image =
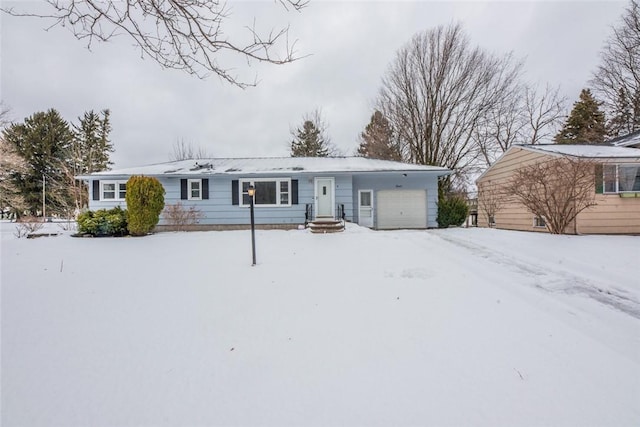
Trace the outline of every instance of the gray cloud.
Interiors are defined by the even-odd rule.
[[[216,157],[288,155],[289,129],[298,125],[305,113],[321,107],[329,126],[329,133],[334,143],[347,154],[352,154],[357,144],[357,136],[368,122],[383,73],[399,48],[417,32],[442,24],[458,21],[463,23],[473,43],[497,54],[512,53],[526,60],[527,79],[559,85],[570,100],[575,100],[597,63],[600,47],[624,9],[626,2],[372,2],[324,2],[315,0],[301,13],[287,12],[273,2],[232,2],[234,26],[224,30],[231,36],[244,36],[240,27],[251,23],[255,15],[258,27],[268,29],[289,23],[300,54],[310,56],[288,65],[253,64],[248,69],[244,60],[230,59],[239,75],[251,79],[257,72],[259,87],[242,90],[232,87],[215,77],[203,81],[175,70],[163,70],[150,59],[140,60],[140,53],[126,37],[119,37],[108,43],[95,44],[90,52],[63,27],[44,31],[48,23],[37,19],[2,16],[1,99],[12,108],[14,120],[20,120],[37,111],[56,107],[67,120],[74,120],[86,110],[111,108],[113,124],[112,138],[116,151],[113,156],[117,167],[166,161],[175,141],[180,139],[204,146]]]

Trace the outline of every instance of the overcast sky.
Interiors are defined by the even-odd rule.
[[[256,21],[258,27],[267,29],[290,24],[290,38],[297,39],[298,53],[309,57],[288,65],[254,65],[249,69],[243,61],[237,73],[251,80],[256,73],[260,82],[257,87],[241,90],[213,77],[202,80],[179,71],[162,69],[150,59],[142,59],[130,40],[123,36],[106,43],[93,45],[91,52],[66,29],[58,27],[45,31],[50,24],[40,19],[1,15],[1,100],[10,108],[13,121],[21,121],[35,112],[55,108],[69,121],[74,121],[86,111],[108,108],[112,111],[112,142],[115,148],[112,158],[116,168],[168,161],[173,145],[179,139],[205,148],[213,157],[289,156],[290,129],[301,124],[303,115],[320,107],[328,125],[328,132],[334,144],[347,155],[354,154],[359,134],[369,121],[382,76],[398,50],[416,33],[444,24],[461,21],[473,44],[500,55],[510,52],[525,60],[526,79],[558,86],[573,104],[599,61],[599,52],[613,24],[617,23],[627,3],[618,1],[560,2],[381,2],[377,1],[335,2],[313,0],[301,13],[284,10],[276,1],[229,2],[233,12],[227,23],[226,33],[236,34],[237,29]],[[36,2],[14,2],[2,1],[2,5],[33,8],[42,7]]]

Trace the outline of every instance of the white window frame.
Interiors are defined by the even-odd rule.
[[[187,200],[202,200],[203,191],[202,180],[203,179],[188,179],[187,182]],[[198,192],[199,190],[199,196],[197,197],[192,196],[193,188],[192,189],[192,184],[194,184],[197,183],[199,187]]]
[[[121,192],[123,191],[120,186],[124,184],[124,192],[126,197],[126,185],[127,181],[125,180],[100,180],[100,201],[124,201],[125,197],[120,197]],[[114,198],[104,198],[105,191],[104,186],[110,184],[114,184]]]
[[[533,227],[536,228],[546,228],[546,221],[544,217],[538,216],[534,216],[533,221]]]
[[[245,183],[255,186],[255,182],[275,182],[276,188],[276,204],[254,204],[254,207],[258,208],[269,207],[290,207],[292,204],[292,187],[291,178],[255,178],[251,179],[240,179],[238,187],[239,195],[239,205],[242,207],[249,207],[250,204],[244,204],[244,195],[247,193],[242,191]],[[288,203],[281,203],[281,182],[287,182],[288,194]],[[255,194],[254,196],[254,201],[255,203]]]
[[[624,167],[640,167],[640,165],[632,163],[623,163],[619,164],[603,164],[602,189],[602,193],[605,194],[635,193],[638,193],[638,190],[620,190],[620,174],[619,170],[621,166]],[[606,187],[605,174],[605,168],[608,166],[615,166],[615,176],[614,180],[615,186],[615,191],[607,191]]]

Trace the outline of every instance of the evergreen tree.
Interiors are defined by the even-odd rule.
[[[572,110],[565,124],[561,130],[554,138],[555,142],[559,144],[585,143],[590,144],[595,144],[603,142],[606,134],[604,113],[600,109],[600,103],[594,98],[589,89],[582,89],[578,102],[575,102]]]
[[[109,157],[109,153],[114,151],[109,139],[109,134],[111,130],[110,120],[109,122],[110,111],[106,109],[101,112],[102,118],[92,110],[84,113],[84,117],[78,118],[79,124],[73,125],[74,131],[74,159],[77,163],[76,169],[76,173],[88,174],[101,171],[107,170],[112,163]]]
[[[26,209],[34,214],[42,209],[42,199],[43,181],[46,181],[46,199],[47,213],[67,213],[73,204],[73,199],[70,193],[67,178],[67,171],[69,166],[67,157],[73,140],[73,135],[67,123],[56,110],[51,109],[46,112],[38,112],[25,119],[23,123],[13,124],[4,130],[3,135],[6,142],[26,163],[25,171],[13,173],[11,179],[25,201]]]
[[[80,209],[88,205],[88,189],[84,183],[74,178],[78,175],[87,174],[107,170],[112,163],[109,157],[110,152],[114,151],[109,139],[111,128],[109,119],[110,111],[106,108],[99,115],[92,110],[85,112],[83,116],[78,118],[78,124],[73,124],[73,141],[67,156],[68,167],[67,178],[74,200],[76,208]]]
[[[360,136],[361,141],[356,154],[363,157],[378,159],[398,161],[402,161],[402,152],[398,144],[393,142],[393,132],[389,122],[380,111],[376,110],[372,116],[370,122]]]
[[[17,154],[23,158],[26,164],[26,171],[12,174],[12,180],[24,199],[28,211],[35,213],[42,209],[42,197],[43,181],[47,184],[45,189],[47,213],[62,213],[68,211],[73,202],[69,192],[65,172],[68,167],[68,154],[73,138],[69,125],[56,110],[51,109],[46,112],[38,112],[25,119],[23,123],[14,124],[6,128],[3,135],[7,143],[11,145]]]
[[[329,139],[325,134],[326,126],[322,121],[320,112],[317,109],[312,115],[305,117],[302,126],[291,132],[294,138],[291,142],[290,146],[291,150],[291,157],[328,157],[335,151]]]
[[[13,146],[7,143],[2,134],[0,134],[0,217],[4,217],[5,213],[15,213],[20,212],[25,209],[24,199],[15,184],[13,178],[15,174],[25,172],[26,164],[23,158],[18,154]],[[9,108],[0,103],[0,130],[3,130],[9,123]]]

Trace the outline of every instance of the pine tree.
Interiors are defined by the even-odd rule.
[[[559,144],[567,144],[580,143],[595,144],[603,142],[606,134],[604,113],[600,109],[600,104],[592,95],[590,89],[582,89],[578,102],[575,102],[572,110],[565,124],[561,130],[554,138],[555,142]]]
[[[293,138],[290,145],[291,153],[291,157],[328,157],[335,154],[335,148],[331,143],[329,138],[326,134],[326,126],[323,121],[319,110],[315,110],[313,114],[304,117],[303,126],[291,131]]]
[[[75,169],[77,173],[87,174],[107,170],[112,163],[109,157],[109,153],[114,151],[109,139],[109,135],[111,128],[109,119],[110,111],[106,109],[101,112],[102,118],[92,110],[84,113],[84,117],[78,118],[79,124],[73,125],[74,131],[74,146],[75,160],[78,164]]]
[[[402,161],[402,152],[398,144],[393,142],[393,132],[389,122],[380,111],[376,110],[372,116],[370,122],[360,136],[361,141],[356,154],[363,157],[378,159],[398,161]]]
[[[73,205],[73,198],[70,194],[67,177],[68,161],[68,155],[73,139],[73,135],[68,124],[55,109],[51,109],[46,112],[38,112],[25,119],[24,123],[13,124],[4,130],[3,135],[6,142],[26,163],[26,170],[12,174],[13,183],[23,198],[27,210],[34,214],[42,209],[42,199],[43,181],[46,181],[46,204],[48,213],[67,213]]]

